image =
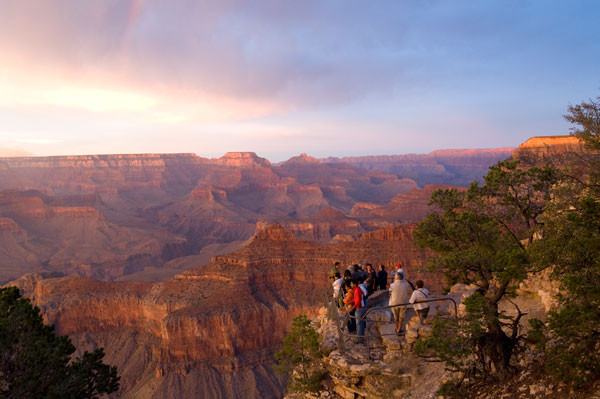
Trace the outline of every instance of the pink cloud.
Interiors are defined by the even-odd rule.
[[[17,147],[0,147],[0,157],[21,157],[34,156],[34,154],[30,152]]]

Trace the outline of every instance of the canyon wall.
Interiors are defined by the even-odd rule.
[[[44,278],[35,274],[29,274],[14,282],[42,311],[47,322],[54,324],[58,333],[70,335],[80,351],[101,346],[106,349],[106,361],[118,366],[122,381],[120,396],[124,398],[273,398],[282,396],[285,380],[271,369],[273,353],[278,347],[293,317],[301,313],[313,316],[323,303],[329,284],[328,273],[333,263],[339,259],[343,264],[372,262],[391,265],[402,261],[411,279],[424,278],[435,292],[442,286],[423,267],[425,253],[412,247],[412,231],[415,225],[400,225],[365,234],[357,241],[326,245],[297,239],[280,225],[271,225],[258,232],[248,245],[232,254],[217,256],[206,266],[179,274],[164,282],[104,282],[81,277]]]
[[[562,136],[541,136],[533,137],[521,144],[514,152],[513,157],[519,159],[523,162],[530,165],[537,165],[542,163],[549,162],[563,167],[570,162],[576,161],[574,154],[585,154],[586,152],[583,144],[576,136],[568,135]]]
[[[437,150],[427,154],[415,154],[347,157],[339,158],[326,158],[319,160],[324,163],[344,163],[358,166],[367,170],[377,170],[414,180],[421,188],[427,184],[447,184],[466,187],[473,181],[477,180],[481,181],[482,177],[486,174],[489,167],[497,162],[511,157],[514,148],[496,148],[492,149]]]
[[[122,381],[120,398],[273,398],[282,396],[285,380],[271,370],[272,358],[293,317],[302,312],[312,316],[322,304],[330,283],[327,275],[334,262],[384,264],[389,268],[401,262],[411,280],[423,279],[431,291],[440,293],[444,285],[441,275],[429,272],[425,266],[427,253],[414,247],[412,236],[415,225],[398,223],[417,222],[432,210],[427,204],[432,191],[449,185],[417,187],[424,181],[467,179],[463,169],[481,170],[482,164],[505,154],[500,150],[479,155],[455,151],[428,153],[427,159],[409,155],[399,158],[415,179],[394,173],[391,160],[370,160],[389,165],[387,172],[336,161],[327,164],[303,154],[277,166],[251,153],[230,153],[216,160],[203,159],[192,154],[29,158],[0,159],[0,250],[4,256],[0,268],[3,278],[13,279],[30,272],[12,283],[41,308],[46,321],[55,325],[58,333],[71,336],[79,351],[104,346],[107,362],[118,366]],[[516,155],[549,153],[560,140],[537,139],[517,150]],[[158,281],[101,281],[92,279],[116,280],[126,276],[142,280],[150,274]],[[201,266],[213,250],[216,254],[208,264]]]
[[[0,254],[0,282],[6,282],[29,272],[72,274],[106,280],[161,281],[187,269],[195,268],[228,248],[238,248],[253,235],[258,226],[274,223],[282,224],[300,238],[326,243],[352,240],[367,232],[395,224],[420,220],[428,210],[426,203],[432,187],[418,188],[422,183],[471,178],[473,174],[481,177],[484,168],[492,164],[503,150],[471,150],[467,151],[441,151],[422,156],[372,157],[370,163],[343,162],[339,160],[326,163],[303,154],[276,165],[250,152],[233,152],[216,159],[201,158],[193,154],[139,154],[0,158]]]

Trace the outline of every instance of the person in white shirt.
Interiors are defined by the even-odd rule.
[[[341,278],[340,272],[336,272],[335,275],[335,279],[333,283],[332,282],[333,290],[333,298],[335,302],[339,297],[340,292],[343,282],[343,278]]]
[[[414,304],[414,308],[419,317],[421,324],[426,319],[429,311],[429,303],[419,303],[424,300],[428,299],[429,291],[425,288],[422,280],[417,280],[416,285],[417,289],[414,290],[410,298],[409,303]]]
[[[394,280],[389,289],[390,293],[389,305],[391,306],[408,303],[409,295],[409,288],[408,284],[404,278],[404,273],[396,273]],[[402,334],[403,332],[402,328],[406,312],[406,306],[396,306],[391,308],[395,321],[395,330],[398,335]]]

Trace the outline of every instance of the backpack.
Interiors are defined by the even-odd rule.
[[[367,299],[369,294],[368,295],[368,290],[363,283],[358,286],[360,288],[363,294],[361,298],[361,307],[367,307],[367,303],[368,303]]]

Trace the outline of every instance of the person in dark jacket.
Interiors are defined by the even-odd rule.
[[[362,277],[363,279],[363,273],[360,269],[358,264],[354,264],[352,267],[352,274],[351,272],[352,279],[355,279],[360,280]]]
[[[379,286],[379,290],[386,290],[387,286],[387,281],[388,275],[383,264],[382,263],[379,267],[379,271],[377,275],[377,281]]]
[[[377,274],[375,270],[371,264],[367,262],[367,280],[366,278],[368,293],[369,291],[369,295],[373,294],[377,289],[378,284],[377,283]]]
[[[349,270],[345,270],[343,280],[343,292],[345,295],[350,287],[350,285],[352,278],[351,273]]]

